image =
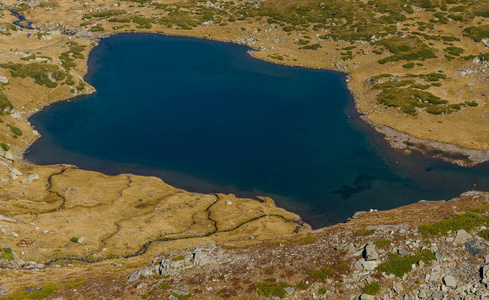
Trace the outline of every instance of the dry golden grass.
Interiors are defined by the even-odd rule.
[[[0,87],[20,113],[20,117],[9,113],[0,117],[5,122],[0,124],[0,142],[8,144],[17,158],[13,165],[23,173],[18,180],[8,180],[8,167],[0,165],[0,177],[7,181],[0,181],[0,213],[19,221],[0,220],[0,225],[9,226],[1,242],[10,247],[24,260],[44,262],[58,258],[73,257],[93,260],[130,255],[144,249],[146,254],[129,259],[122,258],[94,263],[88,267],[73,260],[74,267],[52,268],[36,273],[8,270],[7,275],[13,277],[11,288],[49,281],[69,282],[81,274],[85,278],[96,278],[113,271],[112,262],[124,262],[123,272],[128,272],[160,254],[210,242],[215,242],[234,247],[242,247],[275,237],[287,238],[295,232],[301,233],[310,230],[293,222],[298,216],[276,207],[270,199],[263,202],[221,194],[215,195],[195,194],[169,186],[157,178],[128,175],[108,176],[67,166],[37,166],[21,162],[21,154],[37,138],[26,118],[53,102],[95,91],[88,85],[84,91],[73,93],[71,86],[59,85],[53,89],[38,85],[30,78],[13,78],[8,70],[0,68],[0,76],[6,76],[10,82]],[[254,57],[286,65],[338,70],[351,75],[350,89],[357,96],[356,105],[372,121],[415,136],[477,149],[489,149],[489,132],[487,128],[488,107],[486,103],[489,92],[484,76],[460,76],[457,70],[473,66],[471,61],[435,59],[422,62],[423,66],[408,70],[402,67],[403,62],[380,64],[376,61],[386,56],[373,54],[374,46],[358,43],[354,60],[342,61],[339,49],[350,46],[346,41],[321,40],[312,34],[311,43],[318,43],[323,47],[318,51],[300,49],[296,41],[305,35],[296,31],[289,34],[263,20],[238,21],[222,26],[199,26],[191,30],[180,30],[156,24],[150,29],[138,29],[133,25],[115,31],[106,19],[92,21],[112,33],[129,31],[150,32],[198,37],[230,42],[240,38],[253,38]],[[441,87],[431,87],[429,91],[453,103],[476,100],[480,106],[445,115],[431,115],[422,111],[416,116],[409,116],[394,108],[388,108],[378,103],[377,92],[366,86],[366,80],[381,73],[389,73],[400,77],[408,73],[429,73],[443,70],[448,77]],[[38,31],[25,29],[8,35],[0,35],[0,63],[25,63],[21,59],[27,51],[31,54],[50,57],[52,64],[59,65],[59,55],[67,50],[66,46],[71,40],[87,47],[83,52],[85,59],[76,61],[77,67],[69,70],[77,85],[87,70],[86,60],[91,49],[97,42],[98,34],[83,37],[71,37],[53,32],[49,41],[26,36]],[[456,203],[422,203],[391,211],[367,214],[350,223],[333,226],[330,230],[355,230],[382,222],[388,224],[402,222],[429,222],[451,213],[453,204],[462,209],[475,205],[473,199],[465,199]],[[27,16],[37,25],[59,25],[80,30],[81,17],[92,8],[111,6],[120,1],[110,0],[94,0],[86,7],[83,0],[72,1],[58,0],[59,6],[52,9],[35,8]],[[452,43],[465,49],[464,55],[477,55],[483,47],[462,35],[462,29],[456,21],[437,26],[437,32],[431,34],[459,36],[461,40]],[[163,13],[148,6],[139,7],[136,3],[133,7],[124,6],[129,15],[139,12],[146,17]],[[38,174],[41,178],[28,185],[21,185],[20,180],[30,174]],[[407,24],[430,18],[426,12],[416,12]],[[6,123],[21,128],[24,135],[14,138]],[[439,41],[432,41],[438,56],[443,57],[445,45]],[[9,23],[16,19],[4,11],[0,16],[0,23]],[[69,240],[73,237],[84,237],[84,243],[74,243]],[[17,0],[4,0],[4,4],[17,4]],[[155,241],[147,249],[142,246],[151,241]],[[466,26],[480,22],[479,17]],[[177,1],[157,1],[161,3],[172,3]],[[49,177],[53,185],[49,189]]]

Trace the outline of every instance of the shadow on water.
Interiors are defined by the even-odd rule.
[[[25,158],[37,164],[71,163],[82,168],[110,174],[128,173],[156,176],[175,187],[202,193],[233,193],[241,197],[270,196],[282,207],[298,214],[315,228],[342,222],[359,210],[388,209],[424,200],[450,199],[470,189],[489,191],[489,173],[487,164],[471,168],[463,168],[414,152],[410,155],[391,149],[382,137],[360,119],[346,86],[344,75],[336,72],[279,66],[254,59],[246,53],[250,48],[238,45],[190,38],[157,36],[148,34],[122,34],[102,40],[90,55],[87,79],[99,92],[74,101],[53,104],[31,118],[31,122],[43,136],[26,153]]]

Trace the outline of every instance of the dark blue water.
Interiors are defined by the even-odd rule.
[[[417,155],[406,156],[386,148],[385,143],[359,120],[352,107],[352,100],[344,82],[344,75],[334,72],[279,66],[254,59],[245,52],[249,49],[238,45],[186,38],[145,35],[119,35],[102,40],[90,55],[88,81],[98,90],[96,94],[72,101],[52,105],[30,119],[43,136],[26,155],[27,160],[40,164],[71,163],[83,168],[114,174],[124,172],[159,176],[167,183],[196,192],[232,192],[241,196],[270,195],[281,206],[301,215],[305,221],[316,227],[343,221],[358,210],[392,208],[422,200],[448,199],[473,188],[489,191],[489,174],[486,167],[464,169]]]

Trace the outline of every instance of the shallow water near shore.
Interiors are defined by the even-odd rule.
[[[471,189],[489,191],[489,173],[487,164],[472,168],[463,168],[415,154],[408,156],[388,148],[385,142],[362,122],[354,110],[351,96],[344,81],[345,75],[337,72],[280,66],[255,59],[246,53],[249,48],[233,44],[189,38],[161,36],[146,34],[124,34],[103,39],[90,55],[88,81],[97,89],[97,93],[71,101],[54,104],[33,116],[30,121],[43,136],[24,154],[27,160],[39,164],[67,163],[108,174],[128,173],[157,176],[173,186],[196,192],[231,192],[244,197],[263,195],[272,197],[278,205],[298,214],[315,228],[344,221],[356,211],[393,208],[423,200],[447,200]]]

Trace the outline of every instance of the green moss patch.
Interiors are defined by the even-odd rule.
[[[384,64],[388,62],[393,62],[403,60],[423,60],[437,57],[435,54],[434,49],[423,43],[419,37],[413,36],[403,38],[399,37],[394,37],[373,43],[375,45],[384,46],[392,55],[383,59],[379,60],[379,63]]]
[[[468,232],[469,232],[478,226],[489,226],[489,217],[481,216],[474,212],[469,212],[454,216],[448,219],[437,222],[433,224],[424,224],[419,226],[418,229],[419,232],[426,237],[430,235],[446,235],[450,231],[457,231],[463,229]]]
[[[435,255],[431,250],[427,249],[423,249],[420,254],[411,255],[403,257],[397,254],[393,253],[389,253],[389,261],[381,264],[375,269],[380,272],[384,272],[389,275],[393,274],[400,278],[402,278],[404,275],[412,270],[412,265],[417,264],[420,260],[428,264],[435,259]]]
[[[285,282],[275,283],[277,282],[264,282],[262,283],[256,283],[255,285],[259,296],[271,297],[275,297],[284,298],[286,294],[285,289],[287,287],[293,287],[293,286]]]

